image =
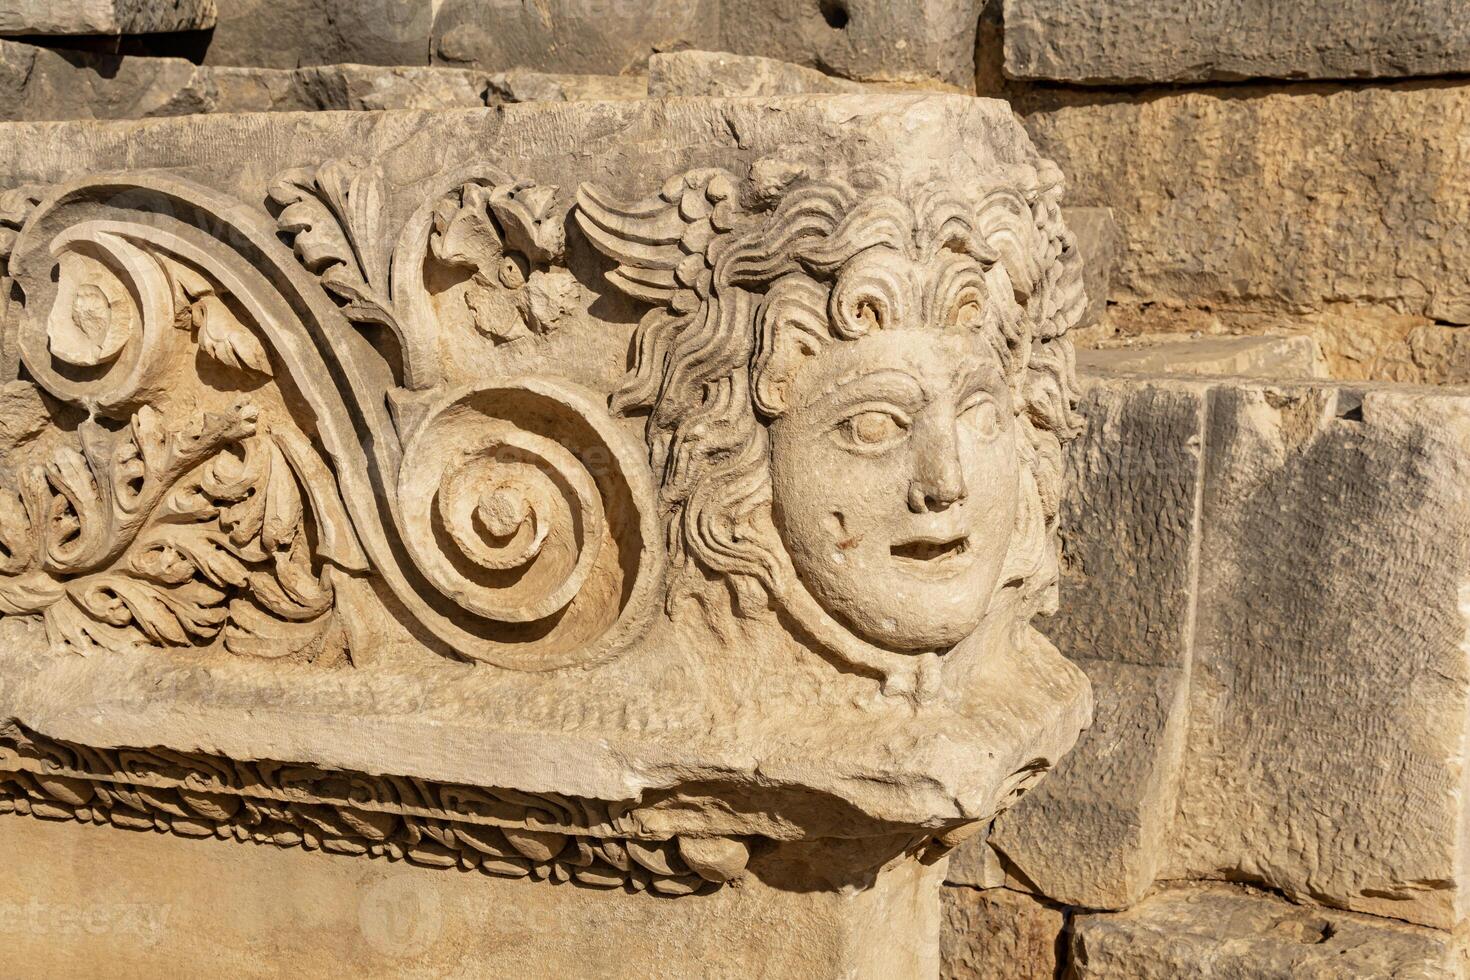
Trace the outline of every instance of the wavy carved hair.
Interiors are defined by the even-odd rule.
[[[743,219],[733,211],[733,185],[721,171],[693,173],[666,187],[663,196],[695,219],[681,240],[686,257],[675,274],[683,290],[644,318],[635,333],[633,365],[612,406],[623,413],[646,412],[651,461],[661,481],[670,555],[676,565],[694,563],[738,586],[753,579],[773,591],[777,561],[755,518],[771,503],[766,424],[774,414],[758,395],[774,322],[796,323],[833,342],[855,338],[871,327],[843,297],[841,273],[854,257],[882,247],[935,267],[937,276],[980,270],[989,293],[980,325],[1011,387],[1017,418],[1026,437],[1019,443],[1043,519],[1033,540],[1018,543],[1025,592],[1038,609],[1056,581],[1055,534],[1062,474],[1062,446],[1079,432],[1072,344],[1066,336],[1085,306],[1079,256],[1060,218],[1061,173],[1051,164],[1013,167],[984,189],[935,180],[908,185],[875,173],[853,181],[801,178],[787,186],[773,209]]]

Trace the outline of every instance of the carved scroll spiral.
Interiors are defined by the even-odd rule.
[[[648,621],[663,570],[650,476],[600,400],[568,383],[495,381],[451,391],[438,368],[437,330],[428,304],[416,302],[433,235],[454,223],[443,202],[486,211],[487,228],[543,265],[558,256],[561,217],[553,204],[553,192],[494,172],[448,184],[410,220],[394,249],[382,235],[391,215],[380,174],[333,165],[286,175],[272,191],[282,208],[279,230],[265,214],[182,180],[140,176],[86,180],[54,189],[36,203],[15,240],[8,268],[26,298],[14,328],[24,367],[45,392],[90,414],[122,420],[167,400],[165,387],[197,352],[244,376],[288,378],[309,412],[318,449],[304,450],[317,464],[307,496],[341,501],[337,508],[312,508],[335,533],[318,535],[309,562],[336,561],[345,568],[372,568],[451,654],[519,669],[544,669],[605,658],[627,644]],[[386,355],[359,328],[368,324],[390,328],[400,348]]]
[[[528,378],[494,381],[442,395],[423,408],[423,419],[406,440],[399,485],[405,536],[415,560],[435,587],[459,606],[501,626],[496,635],[519,661],[550,667],[599,655],[594,641],[616,641],[618,618],[631,596],[647,594],[659,564],[656,532],[639,449],[616,428],[596,394],[557,378]]]

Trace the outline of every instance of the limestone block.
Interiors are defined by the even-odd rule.
[[[1470,670],[1465,653],[1470,564],[1470,397],[1448,390],[1259,383],[1221,384],[1213,391],[1209,414],[1189,732],[1170,877],[1220,877],[1261,882],[1290,896],[1444,928],[1455,928],[1467,913],[1467,717],[1470,713]]]
[[[1328,375],[1325,360],[1315,339],[1307,335],[1274,336],[1208,337],[1178,340],[1163,336],[1137,338],[1126,345],[1078,351],[1078,369],[1088,372],[1157,374],[1214,375],[1292,379],[1323,378]]]
[[[1224,885],[1168,889],[1129,911],[1112,914],[1077,914],[1072,923],[1069,976],[1084,980],[1173,980],[1182,976],[1207,980],[1299,980],[1303,978],[1413,977],[1428,980],[1458,980],[1465,975],[1466,962],[1462,941],[1444,932],[1402,925],[1383,919],[1293,905],[1277,898]]]
[[[0,334],[49,417],[0,464],[0,809],[9,821],[62,820],[76,848],[35,846],[27,880],[54,905],[69,903],[125,845],[82,843],[100,825],[169,835],[168,849],[133,855],[203,883],[168,939],[171,964],[250,950],[265,972],[313,974],[334,947],[279,915],[293,873],[280,852],[350,862],[349,881],[324,885],[333,940],[364,876],[402,861],[448,881],[510,879],[516,887],[483,886],[498,908],[544,906],[587,931],[578,943],[549,928],[475,975],[536,961],[557,972],[661,973],[661,940],[718,933],[737,946],[735,976],[784,928],[800,939],[765,971],[798,975],[932,975],[937,968],[937,891],[945,854],[1035,787],[1074,744],[1092,714],[1088,681],[1036,627],[1056,605],[1062,458],[1081,429],[1069,332],[1085,306],[1079,258],[1060,213],[1061,176],[1033,147],[1004,103],[958,97],[859,95],[538,103],[460,110],[206,115],[138,122],[0,123],[0,246],[12,298]],[[213,935],[199,923],[253,873],[270,910]],[[137,938],[108,937],[109,961],[158,972]],[[72,953],[41,939],[25,946],[36,973]],[[608,895],[599,917],[555,888]],[[85,881],[54,874],[53,859],[86,867]],[[651,945],[627,938],[655,917]]]
[[[973,91],[975,72],[975,47],[982,0],[823,0],[795,4],[785,0],[720,0],[721,44],[711,45],[741,54],[768,56],[856,80],[919,83],[936,81]]]
[[[1040,903],[1030,896],[1000,888],[985,890],[964,887],[945,887],[940,894],[943,918],[940,936],[941,977],[945,980],[1051,980],[1058,975],[1065,917],[1060,909]]]
[[[473,66],[492,71],[523,69],[566,73],[619,74],[644,72],[653,52],[684,47],[709,48],[719,46],[719,0],[640,0],[636,2],[592,2],[588,0],[556,0],[534,5],[497,3],[484,0],[442,0],[432,25],[432,56],[436,63]]]
[[[304,846],[285,848],[0,815],[0,847],[7,859],[6,892],[0,899],[7,974],[22,976],[224,976],[265,980],[285,975],[381,978],[582,976],[610,980],[682,975],[723,978],[932,977],[939,975],[940,888],[932,871],[917,865],[870,888],[841,893],[801,894],[751,874],[739,887],[685,901],[634,891],[473,874],[412,863],[372,861]]]
[[[1113,301],[1180,307],[1245,308],[1299,313],[1322,310],[1332,304],[1373,305],[1453,323],[1470,323],[1470,173],[1462,164],[1461,134],[1470,128],[1470,88],[1401,85],[1356,89],[1305,89],[1285,93],[1250,87],[1197,91],[1157,90],[1102,99],[1054,88],[1018,95],[1015,103],[1039,148],[1059,161],[1068,178],[1068,202],[1112,207],[1122,242],[1112,288]]]
[[[1077,247],[1083,259],[1084,279],[1087,296],[1087,308],[1079,325],[1084,328],[1098,323],[1105,317],[1113,272],[1119,247],[1117,225],[1110,208],[1100,207],[1070,207],[1065,209],[1066,220],[1076,239]]]
[[[1184,740],[1198,555],[1198,515],[1205,413],[1205,388],[1193,382],[1085,376],[1081,409],[1088,419],[1087,433],[1073,445],[1068,458],[1069,490],[1062,507],[1063,562],[1059,613],[1048,626],[1049,637],[1090,676],[1096,700],[1095,723],[1049,781],[998,820],[990,841],[1014,866],[1018,877],[1055,902],[1095,908],[1122,908],[1139,898],[1152,884],[1165,854],[1164,839],[1172,824]]]
[[[1073,0],[1005,0],[1005,66],[1011,77],[1091,84],[1159,83],[1246,78],[1334,78],[1393,77],[1458,73],[1470,68],[1470,23],[1459,0],[1359,0],[1351,4],[1279,3],[1272,0],[1134,0],[1078,3]]]
[[[205,64],[250,67],[288,68],[329,64],[354,64],[404,66],[429,65],[430,34],[435,4],[418,0],[230,0],[220,4],[219,18],[205,55]]]
[[[21,36],[30,35],[106,35],[147,34],[208,29],[216,25],[216,0],[8,0],[0,9],[0,34]]]
[[[828,75],[813,69],[770,58],[716,52],[691,50],[655,54],[649,59],[648,94],[651,98],[702,96],[739,97],[863,91],[860,83]]]

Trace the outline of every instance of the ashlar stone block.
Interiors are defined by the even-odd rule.
[[[1062,504],[1061,612],[1048,625],[1050,638],[1086,671],[1096,694],[1096,721],[1049,781],[998,820],[989,842],[1011,863],[1018,878],[1055,902],[1094,908],[1123,908],[1140,898],[1152,884],[1166,856],[1166,838],[1173,824],[1185,734],[1199,556],[1199,507],[1207,387],[1195,381],[1156,377],[1140,379],[1084,375],[1081,407],[1088,429],[1068,454],[1068,493]]]
[[[1088,84],[1170,83],[1249,78],[1317,79],[1382,78],[1459,73],[1470,67],[1470,21],[1458,0],[1357,0],[1351,3],[1283,3],[1265,0],[1005,0],[1005,69],[1011,77]]]
[[[1470,573],[1470,398],[1453,390],[1259,382],[1215,387],[1209,409],[1189,730],[1170,877],[1216,876],[1256,881],[1295,897],[1449,929],[1459,926],[1467,914],[1467,720],[1470,714],[1470,665],[1465,657]]]
[[[1207,980],[1298,980],[1302,978],[1411,977],[1427,980],[1459,980],[1467,974],[1463,939],[1444,932],[1408,926],[1385,919],[1293,905],[1276,897],[1227,886],[1187,886],[1166,890],[1128,911],[1112,914],[1078,914],[1072,922],[1069,975],[1082,980],[1172,980],[1183,976]]]
[[[1054,980],[1062,964],[1065,945],[1062,935],[1067,918],[1061,908],[1047,905],[1030,896],[1002,888],[982,889],[948,886],[942,891],[941,976],[945,980]]]

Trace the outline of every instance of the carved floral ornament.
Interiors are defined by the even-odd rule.
[[[862,174],[839,180],[774,165],[746,183],[719,169],[678,174],[647,200],[627,203],[585,184],[574,198],[487,166],[453,175],[393,234],[387,186],[375,167],[338,162],[282,174],[270,189],[277,219],[179,179],[132,175],[10,193],[0,216],[16,298],[4,327],[25,375],[46,393],[57,429],[6,455],[0,479],[0,612],[43,616],[51,643],[84,653],[138,647],[220,648],[233,653],[349,664],[333,592],[344,578],[376,576],[411,617],[455,655],[522,671],[604,662],[640,639],[680,590],[724,591],[743,616],[784,615],[816,651],[843,668],[879,679],[886,693],[924,700],[937,694],[942,659],[997,623],[1022,630],[1054,601],[1060,447],[1077,432],[1069,329],[1084,304],[1078,257],[1058,214],[1059,174],[1048,164],[1010,168],[985,187]],[[626,378],[611,399],[553,369],[456,377],[454,343],[516,352],[587,324],[586,308],[607,286],[573,277],[566,252],[589,245],[612,261],[606,281],[648,309],[634,335]],[[643,418],[644,445],[623,419]]]

